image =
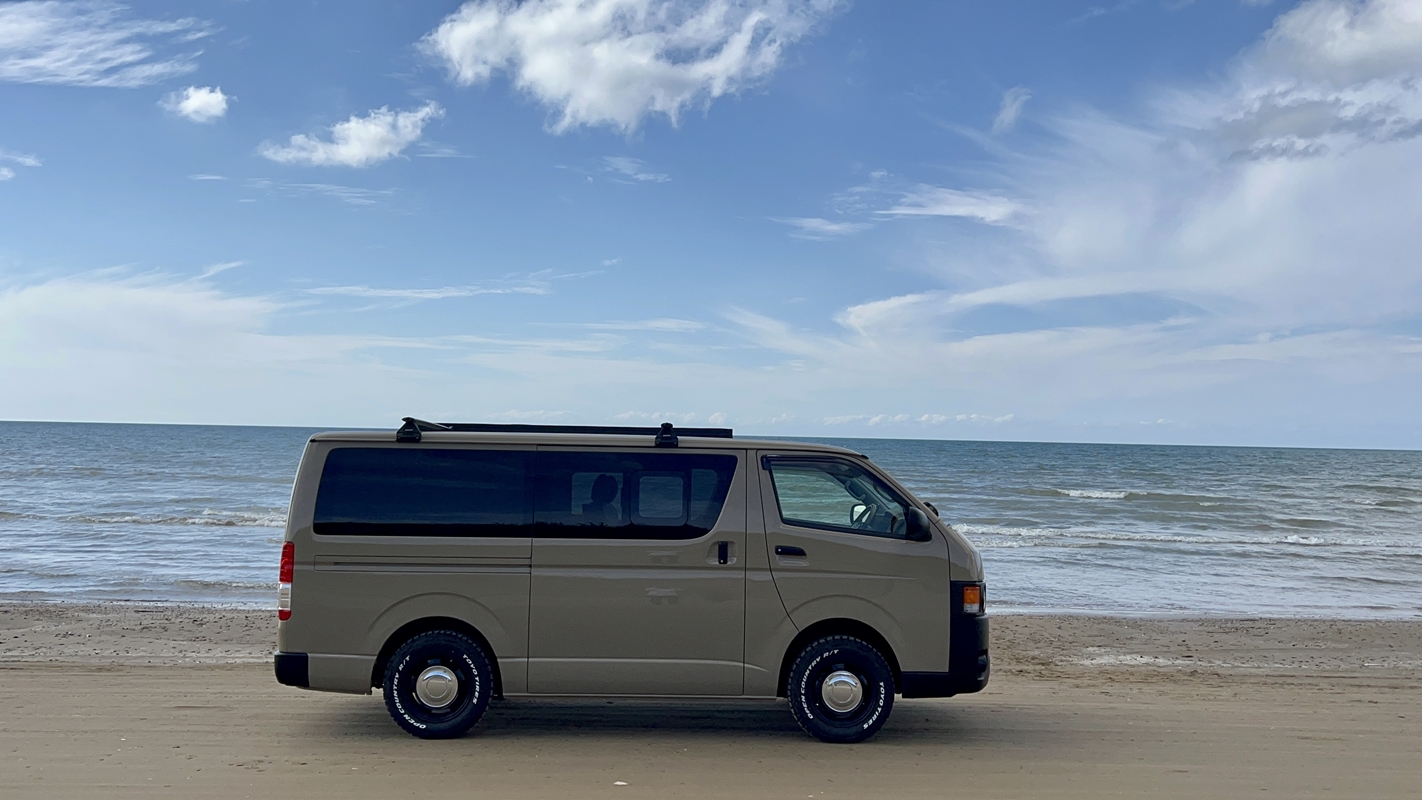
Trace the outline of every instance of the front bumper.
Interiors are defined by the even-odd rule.
[[[989,681],[991,666],[989,647],[990,638],[988,618],[985,613],[964,614],[959,600],[962,596],[962,583],[956,581],[952,583],[955,601],[951,616],[949,669],[947,673],[929,672],[903,672],[900,690],[904,698],[944,697],[981,691]]]

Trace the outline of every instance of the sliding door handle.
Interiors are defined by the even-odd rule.
[[[718,545],[717,552],[718,564],[725,565],[729,563],[729,541],[721,541],[716,544]]]
[[[776,556],[795,557],[806,557],[806,552],[803,548],[792,546],[776,545],[775,552]]]

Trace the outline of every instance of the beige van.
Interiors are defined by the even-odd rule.
[[[429,739],[467,733],[494,697],[539,696],[786,698],[799,725],[825,742],[858,742],[874,734],[888,717],[895,697],[942,697],[981,690],[989,680],[988,627],[980,557],[935,512],[857,452],[818,444],[737,439],[726,429],[624,428],[430,423],[408,418],[397,432],[324,433],[311,437],[296,477],[281,562],[275,677],[284,685],[362,694],[381,686],[390,715],[409,733]]]

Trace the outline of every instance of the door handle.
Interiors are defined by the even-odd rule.
[[[806,552],[803,548],[792,546],[777,545],[774,550],[776,556],[799,557],[806,557]]]
[[[721,541],[717,543],[718,547],[718,564],[725,565],[729,563],[729,541]]]

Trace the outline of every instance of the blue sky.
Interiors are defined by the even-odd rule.
[[[723,424],[762,434],[1422,448],[1422,224],[1422,0],[843,3],[832,0],[536,0],[525,2],[294,3],[250,1],[197,3],[19,2],[0,5],[0,419],[389,426],[402,415],[455,420]]]

